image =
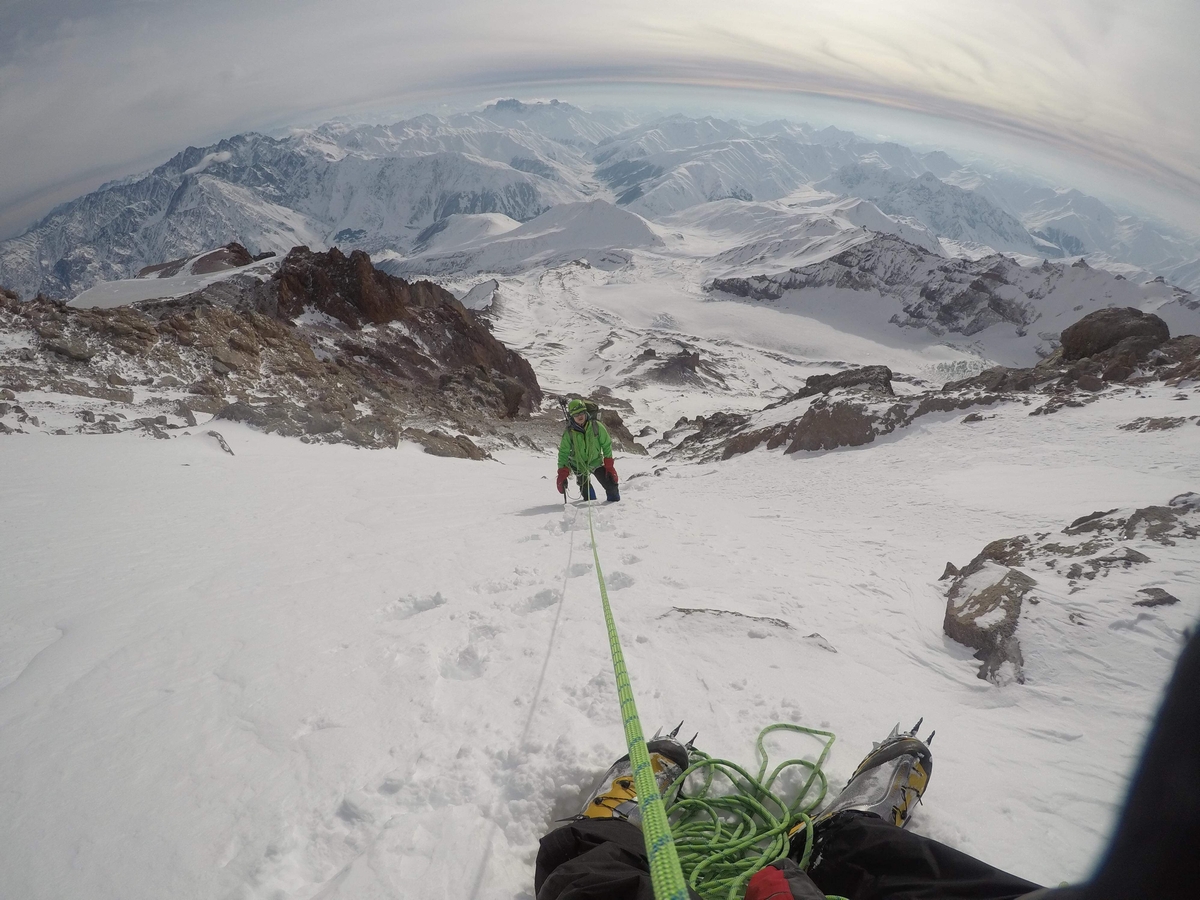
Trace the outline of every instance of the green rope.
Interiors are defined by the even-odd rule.
[[[760,869],[790,854],[789,831],[802,821],[805,846],[798,865],[806,870],[812,853],[812,815],[827,795],[828,783],[822,769],[834,742],[834,733],[781,722],[761,730],[755,746],[761,763],[755,776],[734,763],[692,749],[692,765],[667,789],[669,815],[689,887],[706,900],[736,900],[742,896],[747,882]],[[767,777],[768,756],[763,743],[768,735],[779,730],[825,738],[816,763],[805,759],[789,759],[776,766]],[[789,804],[773,789],[782,772],[795,766],[807,771],[807,776]],[[703,782],[698,789],[689,784],[690,795],[683,792],[685,781],[696,772]],[[717,774],[727,783],[720,792],[713,787]]]
[[[827,795],[828,783],[822,768],[836,739],[834,733],[787,723],[772,724],[761,731],[755,744],[760,763],[755,777],[734,763],[691,749],[691,765],[668,787],[669,809],[660,795],[645,741],[606,588],[596,543],[591,503],[587,503],[589,531],[610,646],[625,735],[632,768],[655,900],[688,900],[688,886],[705,900],[740,900],[751,877],[762,868],[790,854],[789,831],[803,821],[805,846],[798,865],[807,870],[812,852],[812,815]],[[825,738],[817,762],[796,758],[781,762],[767,777],[768,755],[764,746],[765,737],[779,730]],[[807,777],[789,804],[772,789],[783,772],[793,766],[807,770]],[[691,775],[701,772],[702,786],[685,796],[682,789]],[[732,784],[732,792],[715,792],[714,783],[718,774]]]
[[[642,829],[654,893],[656,900],[687,900],[688,894],[674,840],[657,784],[639,719],[602,572],[595,538],[591,504],[588,503],[588,519],[591,542],[610,645],[624,729],[642,821]]]

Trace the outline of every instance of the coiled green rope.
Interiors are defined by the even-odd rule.
[[[834,733],[781,722],[762,729],[755,745],[761,763],[755,777],[736,764],[692,749],[692,765],[666,790],[667,810],[679,857],[689,887],[706,900],[740,900],[750,878],[761,868],[788,855],[791,849],[787,832],[803,821],[805,846],[798,865],[806,870],[812,851],[812,815],[827,795],[828,783],[822,767],[835,741]],[[824,738],[824,744],[816,761],[789,759],[777,765],[767,777],[768,757],[763,741],[770,733],[784,731]],[[793,766],[807,770],[807,777],[789,803],[773,790],[782,772]],[[702,773],[701,787],[686,786],[694,793],[685,794],[685,782],[695,773]],[[724,792],[716,787],[718,774],[728,785]]]

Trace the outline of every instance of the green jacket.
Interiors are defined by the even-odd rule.
[[[597,420],[589,419],[582,432],[569,425],[565,431],[560,443],[558,458],[558,467],[568,466],[576,474],[589,474],[602,465],[604,459],[612,456],[612,445],[609,433],[605,426]]]

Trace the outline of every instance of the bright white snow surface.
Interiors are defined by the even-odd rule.
[[[432,458],[408,443],[393,452],[306,445],[221,422],[234,457],[201,430],[168,442],[121,436],[11,436],[0,442],[0,794],[0,896],[18,898],[530,898],[537,838],[574,810],[600,773],[625,750],[583,507],[562,504],[553,487],[553,458],[515,449],[485,463]],[[828,771],[835,790],[893,724],[936,727],[934,779],[913,828],[1043,884],[1084,877],[1104,843],[1160,691],[1200,599],[1195,567],[1181,566],[1173,586],[1183,603],[1144,611],[1135,628],[1080,630],[1038,650],[1055,661],[1027,684],[998,687],[978,679],[971,654],[942,635],[943,589],[935,580],[948,558],[962,565],[994,538],[1057,527],[1094,510],[1151,504],[1197,486],[1192,433],[1124,433],[1115,424],[1192,407],[1164,392],[1035,417],[1012,405],[976,428],[934,418],[869,447],[793,458],[760,450],[721,464],[693,465],[622,456],[623,502],[593,507],[600,552],[644,724],[683,725],[708,752],[752,763],[752,741],[762,725],[787,720],[838,732]],[[680,615],[678,606],[784,619],[790,628],[712,614]],[[792,737],[772,744],[776,760],[818,749]]]

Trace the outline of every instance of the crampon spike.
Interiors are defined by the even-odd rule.
[[[936,732],[935,730],[930,733],[929,737],[924,741],[927,747],[931,745]]]
[[[917,720],[919,721],[909,730],[909,733],[915,736],[918,730],[923,722],[923,716]]]
[[[698,738],[698,731],[685,745],[685,749],[689,750],[689,751],[693,749],[695,740]]]
[[[670,733],[669,731],[668,737],[672,739],[676,738],[683,724],[682,720]]]
[[[661,725],[656,731],[650,741],[660,740],[662,734],[662,730]]]

